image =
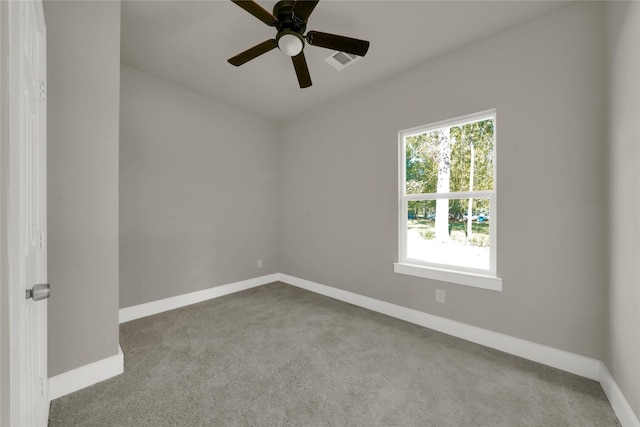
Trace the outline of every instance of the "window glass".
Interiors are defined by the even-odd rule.
[[[400,222],[400,261],[442,267],[460,267],[465,269],[495,272],[495,224],[491,216],[495,201],[495,163],[495,112],[491,111],[446,122],[438,125],[429,125],[401,133],[401,167],[403,171],[401,187]]]

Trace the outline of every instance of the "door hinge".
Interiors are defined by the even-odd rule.
[[[43,101],[45,100],[46,92],[46,86],[45,82],[37,80],[36,85],[38,92],[38,99],[39,101]]]
[[[37,241],[37,245],[40,250],[44,250],[45,248],[45,232],[43,231],[39,231],[37,232],[38,236]]]
[[[40,396],[43,397],[46,395],[46,384],[47,384],[46,380],[41,378],[39,381],[40,383]]]

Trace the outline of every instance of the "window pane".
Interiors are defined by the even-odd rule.
[[[438,132],[430,132],[405,138],[406,182],[406,194],[433,193],[437,191],[438,170],[439,140]]]
[[[474,190],[494,190],[494,164],[495,124],[494,118],[474,123],[472,129],[473,145],[475,148],[475,161]]]
[[[489,270],[490,266],[490,239],[489,235],[490,223],[489,199],[485,198],[478,199],[449,199],[422,201],[408,201],[407,238],[407,258],[432,263],[466,267]]]
[[[444,128],[405,138],[406,184],[406,194],[493,190],[494,119],[492,118],[457,126]]]

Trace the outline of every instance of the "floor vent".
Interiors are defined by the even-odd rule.
[[[348,53],[342,52],[337,52],[325,59],[325,61],[338,70],[341,70],[350,65],[362,57]]]

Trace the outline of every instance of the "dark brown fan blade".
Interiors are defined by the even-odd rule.
[[[368,50],[370,42],[366,41],[337,35],[314,31],[309,31],[306,36],[307,42],[311,45],[317,46],[344,52],[364,57]]]
[[[312,84],[309,72],[303,51],[296,56],[292,57],[293,64],[296,72],[297,77],[299,82],[300,88],[310,87]]]
[[[233,65],[239,66],[277,47],[277,43],[275,39],[271,39],[257,45],[229,59],[228,62]]]
[[[316,6],[319,0],[297,0],[294,5],[292,10],[295,16],[305,21],[307,20]]]
[[[230,0],[251,14],[265,23],[270,26],[275,26],[278,21],[272,14],[263,8],[255,2],[251,0]]]

